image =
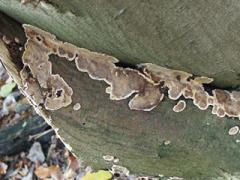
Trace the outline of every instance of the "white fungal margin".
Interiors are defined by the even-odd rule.
[[[120,61],[116,58],[108,55],[90,51],[86,49],[77,47],[69,43],[57,40],[55,36],[36,27],[29,25],[24,25],[25,32],[28,39],[25,45],[25,50],[23,54],[23,64],[30,69],[30,73],[23,69],[21,75],[23,83],[25,87],[24,91],[27,92],[28,97],[36,106],[43,105],[46,110],[55,110],[69,105],[72,101],[71,97],[73,93],[71,87],[58,75],[52,75],[52,64],[48,60],[49,55],[52,54],[65,58],[70,61],[74,60],[78,71],[87,73],[91,79],[105,81],[109,86],[104,90],[108,93],[111,100],[121,100],[129,98],[134,95],[129,102],[128,105],[131,110],[151,111],[163,100],[164,96],[162,89],[168,89],[167,95],[169,99],[178,100],[183,98],[192,100],[194,105],[202,110],[206,110],[209,106],[213,106],[212,113],[220,117],[240,117],[240,92],[236,91],[231,92],[223,90],[217,89],[212,90],[212,93],[208,93],[202,85],[211,83],[214,79],[203,76],[196,77],[189,73],[182,71],[169,69],[150,63],[136,65],[137,69],[119,67],[115,64]],[[185,100],[181,100],[172,108],[176,112],[180,112],[184,110],[186,106]],[[59,98],[56,93],[59,89],[60,86],[62,91]],[[38,70],[39,67],[44,69],[44,73]],[[33,58],[38,56],[37,60]]]

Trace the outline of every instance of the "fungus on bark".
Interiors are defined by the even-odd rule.
[[[178,101],[178,103],[173,107],[173,111],[176,112],[182,112],[186,107],[186,102],[183,100],[182,100]]]
[[[81,107],[80,103],[76,103],[75,105],[74,103],[73,109],[74,111],[78,111]]]
[[[29,25],[24,25],[25,32],[28,39],[25,45],[25,50],[23,54],[23,62],[25,66],[21,72],[22,79],[25,86],[25,90],[31,97],[34,102],[38,105],[43,104],[46,110],[55,110],[69,105],[72,101],[71,97],[73,93],[72,89],[68,85],[59,75],[52,75],[52,64],[48,61],[50,53],[65,58],[70,61],[74,60],[77,68],[80,72],[86,72],[91,79],[104,81],[110,86],[105,89],[109,95],[111,100],[120,100],[128,98],[133,95],[128,105],[131,110],[138,110],[149,111],[153,109],[163,100],[164,96],[163,90],[167,89],[169,99],[177,100],[181,97],[192,100],[194,105],[202,110],[206,110],[209,106],[213,106],[212,113],[222,117],[226,116],[233,117],[240,117],[240,92],[236,91],[232,92],[216,89],[210,94],[205,90],[204,85],[211,83],[214,79],[202,76],[196,77],[189,73],[182,71],[169,69],[149,63],[141,64],[137,65],[138,69],[125,68],[116,66],[118,59],[108,55],[91,51],[86,49],[77,47],[69,43],[57,40],[55,36],[36,27]],[[179,112],[185,109],[186,105],[186,101],[180,100],[173,108],[174,112]]]
[[[51,73],[51,64],[48,60],[49,55],[53,54],[64,57],[70,61],[74,59],[77,69],[82,72],[87,72],[92,79],[104,81],[111,86],[105,90],[110,94],[110,99],[115,100],[121,100],[129,97],[135,93],[135,95],[129,103],[130,109],[141,110],[147,111],[152,109],[157,106],[159,102],[163,99],[163,95],[159,89],[159,85],[155,85],[151,80],[145,76],[139,71],[134,69],[118,67],[114,64],[118,62],[116,58],[104,54],[93,52],[83,48],[79,48],[69,43],[64,43],[60,41],[53,35],[30,25],[24,25],[25,31],[29,40],[26,45],[26,52],[24,52],[23,60],[24,64],[28,65],[31,70],[33,77],[37,79],[41,87],[49,89],[52,92],[45,92],[46,96],[44,105],[46,109],[54,110],[53,106],[57,103],[63,105],[56,105],[55,110],[68,105],[71,101],[72,90],[67,85],[59,75],[55,78],[59,80],[51,81],[55,76]],[[51,82],[61,85],[64,85],[63,96],[57,98],[55,91],[57,90]],[[45,72],[40,72],[40,68],[44,68]],[[30,52],[35,53],[34,57]],[[30,61],[31,56],[34,62]]]
[[[228,132],[228,134],[232,136],[237,134],[238,132],[239,134],[239,126],[235,126],[231,128],[230,128]]]
[[[24,86],[24,90],[35,102],[36,106],[40,106],[44,105],[47,110],[56,110],[69,105],[72,101],[71,97],[73,93],[72,89],[68,85],[59,75],[52,75],[52,65],[50,61],[48,61],[49,55],[55,53],[53,50],[55,46],[55,44],[50,48],[47,46],[49,41],[54,41],[54,36],[49,33],[45,33],[43,37],[40,32],[36,32],[37,28],[27,25],[23,25],[27,37],[27,41],[25,45],[25,50],[23,54],[22,60],[24,65],[24,67],[20,73]]]

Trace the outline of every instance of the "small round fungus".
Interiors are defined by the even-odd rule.
[[[232,136],[233,135],[235,135],[239,133],[239,126],[235,126],[231,128],[230,128],[228,132],[228,134]]]
[[[183,100],[179,100],[181,101],[177,101],[179,102],[173,107],[173,111],[178,112],[179,112],[183,111],[186,107],[186,102]]]
[[[171,141],[170,140],[166,140],[165,142],[164,140],[164,145],[166,146],[171,144]]]
[[[103,158],[105,161],[113,161],[114,160],[114,156],[108,155],[104,155]]]
[[[73,110],[78,111],[81,107],[80,103],[76,103],[73,107]]]

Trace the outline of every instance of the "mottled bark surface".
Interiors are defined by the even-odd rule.
[[[226,1],[222,0],[214,1],[207,1],[203,0],[195,1],[174,0],[166,1],[162,0],[150,1],[125,1],[103,0],[99,1],[91,0],[73,0],[69,1],[57,0],[48,0],[46,5],[43,0],[38,3],[31,0],[29,4],[21,5],[18,0],[0,0],[0,9],[14,18],[24,23],[31,23],[55,34],[63,40],[73,43],[79,46],[113,55],[123,61],[134,64],[142,62],[152,62],[159,65],[182,70],[190,72],[197,75],[204,75],[214,78],[217,86],[235,86],[239,85],[239,70],[240,66],[239,59],[240,56],[239,51],[240,36],[239,32],[240,24],[240,8],[239,1],[234,0]]]
[[[215,78],[215,86],[227,88],[231,87],[235,88],[239,86],[240,58],[239,48],[240,38],[239,34],[240,2],[236,1],[119,1],[65,1],[61,0],[49,1],[53,4],[41,2],[35,7],[31,4],[22,5],[16,0],[0,0],[0,10],[4,12],[23,23],[28,23],[32,24],[56,34],[58,38],[76,45],[115,56],[123,62],[133,64],[144,62],[151,62],[163,66],[187,71],[196,75],[204,75]],[[111,165],[103,160],[102,156],[106,154],[114,155],[120,159],[119,164],[127,167],[134,173],[152,175],[163,174],[169,176],[176,176],[190,178],[220,177],[225,173],[234,174],[239,172],[240,163],[238,159],[240,155],[239,143],[235,143],[239,136],[228,136],[228,129],[240,121],[228,118],[219,118],[211,114],[210,110],[202,111],[192,106],[191,102],[187,102],[187,109],[180,113],[175,113],[171,110],[175,103],[171,101],[165,101],[151,112],[130,111],[127,105],[127,101],[110,101],[105,91],[106,84],[92,80],[84,73],[79,73],[74,64],[52,56],[53,73],[59,73],[73,89],[73,104],[80,102],[83,107],[78,111],[73,111],[73,105],[51,113],[53,124],[59,128],[59,133],[72,148],[74,153],[91,165],[97,168],[103,168]],[[163,145],[166,140],[172,141],[169,145]]]

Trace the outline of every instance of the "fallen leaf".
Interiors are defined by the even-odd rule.
[[[58,177],[61,173],[60,169],[58,165],[52,165],[48,167],[40,166],[37,168],[36,169],[34,172],[38,178],[45,179],[51,177]]]
[[[68,168],[74,170],[72,171],[77,171],[80,167],[80,163],[78,159],[74,156],[71,154],[68,156]]]
[[[100,170],[98,172],[92,173],[87,173],[84,177],[83,175],[82,180],[110,180],[112,178],[112,174],[108,171]]]
[[[75,179],[73,178],[77,175],[75,171],[72,170],[74,169],[67,169],[64,173],[63,175],[64,179],[70,180]]]
[[[0,174],[6,174],[8,166],[8,165],[3,162],[0,161]]]
[[[8,83],[2,86],[0,90],[0,96],[2,97],[6,97],[11,93],[13,89],[16,85],[16,83],[15,82],[12,82]]]
[[[30,149],[29,153],[27,157],[29,159],[33,162],[36,163],[41,162],[41,163],[45,161],[45,157],[42,150],[41,144],[38,142],[34,142],[34,143]]]

